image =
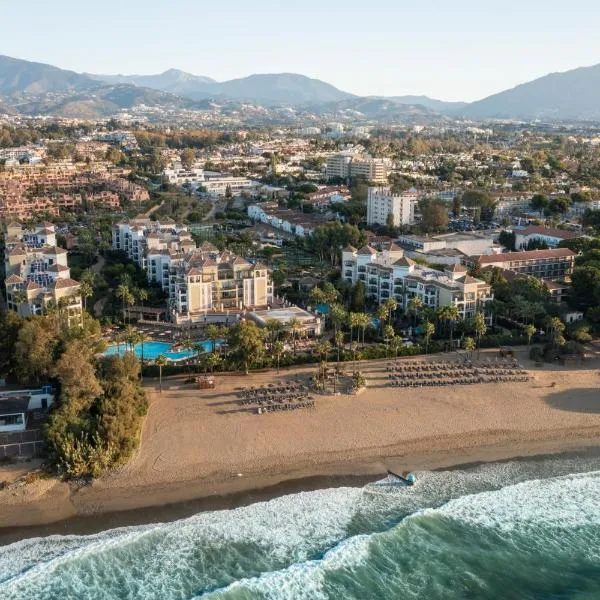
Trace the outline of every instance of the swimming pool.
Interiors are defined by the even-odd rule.
[[[158,356],[163,355],[169,360],[175,361],[190,358],[197,355],[196,350],[189,350],[171,351],[173,344],[166,342],[149,341],[144,343],[143,348],[143,356],[144,360],[155,360]],[[130,347],[123,344],[118,345],[110,345],[105,353],[106,356],[117,355],[123,356],[125,352],[130,350]],[[211,352],[213,344],[211,340],[205,340],[198,343],[203,349],[204,352]],[[137,357],[141,359],[142,355],[142,345],[138,344],[134,346],[134,352]],[[222,346],[223,340],[216,340],[216,348]]]

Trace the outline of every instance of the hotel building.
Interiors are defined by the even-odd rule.
[[[403,250],[392,243],[389,247],[379,252],[367,245],[359,250],[348,246],[342,253],[342,277],[349,283],[355,285],[359,280],[364,283],[367,296],[381,303],[390,298],[395,298],[400,309],[406,310],[412,298],[419,297],[425,306],[435,309],[445,306],[457,306],[461,318],[469,318],[479,311],[485,313],[485,304],[493,299],[491,287],[483,281],[469,276],[466,267],[459,265],[453,265],[442,271],[422,267],[404,256]]]
[[[54,225],[45,223],[28,230],[24,229],[20,224],[13,223],[5,226],[5,255],[4,260],[7,307],[24,317],[44,314],[50,307],[59,307],[70,323],[81,320],[82,306],[79,283],[71,278],[67,258],[67,251],[56,246],[56,235]]]

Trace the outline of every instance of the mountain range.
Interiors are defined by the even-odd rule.
[[[479,120],[498,118],[507,119],[544,119],[549,120],[600,119],[600,65],[576,69],[562,73],[554,73],[472,103],[446,102],[424,96],[362,97],[341,90],[323,81],[292,73],[261,74],[220,82],[206,76],[194,75],[173,68],[156,75],[101,75],[75,72],[40,63],[0,56],[0,106],[27,114],[54,114],[92,118],[114,114],[121,109],[128,109],[138,105],[190,108],[205,106],[208,100],[220,102],[254,103],[269,107],[287,106],[320,114],[355,113],[369,119],[398,120],[405,118],[446,116]]]

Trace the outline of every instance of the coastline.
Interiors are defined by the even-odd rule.
[[[361,487],[386,476],[385,469],[381,470],[381,465],[397,470],[415,470],[449,471],[473,468],[482,464],[574,458],[598,458],[600,463],[600,437],[595,437],[569,441],[547,439],[533,442],[516,454],[507,445],[493,445],[452,452],[438,451],[416,455],[381,457],[360,463],[342,463],[323,466],[313,472],[303,470],[277,474],[265,474],[241,481],[219,481],[207,486],[208,482],[189,482],[184,491],[180,485],[168,490],[131,490],[131,497],[111,511],[93,512],[94,496],[91,492],[83,503],[77,503],[74,498],[81,489],[71,489],[66,499],[62,494],[55,494],[56,499],[66,500],[70,508],[64,512],[56,512],[50,504],[45,511],[40,506],[35,519],[19,518],[18,514],[3,514],[0,520],[0,546],[27,539],[55,535],[91,535],[102,531],[124,527],[163,523],[188,518],[201,512],[233,509],[255,503],[267,501],[280,496],[337,487]],[[67,483],[58,484],[70,488]],[[210,493],[206,487],[214,487]]]
[[[0,544],[37,535],[89,533],[127,525],[177,520],[205,510],[228,509],[286,494],[331,487],[358,486],[385,476],[387,468],[396,472],[460,468],[470,465],[569,453],[600,458],[600,404],[598,392],[598,358],[594,358],[583,368],[534,369],[522,350],[520,363],[528,366],[532,381],[521,383],[478,384],[469,386],[425,387],[418,390],[389,388],[383,360],[362,365],[370,385],[361,396],[319,396],[313,410],[261,415],[238,404],[239,385],[267,385],[284,380],[297,380],[311,375],[309,367],[254,374],[244,378],[220,378],[216,390],[199,390],[186,385],[181,377],[164,380],[162,395],[151,380],[146,385],[152,402],[143,427],[139,449],[128,463],[85,486],[42,477],[21,485],[9,485],[0,491]],[[0,480],[13,481],[25,472],[24,465],[0,469]]]

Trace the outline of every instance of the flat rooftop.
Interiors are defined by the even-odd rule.
[[[315,320],[316,316],[303,309],[293,306],[295,307],[287,307],[268,310],[253,311],[249,313],[260,325],[264,325],[268,320],[276,320],[282,323],[287,323],[292,319],[296,318],[303,322]]]

